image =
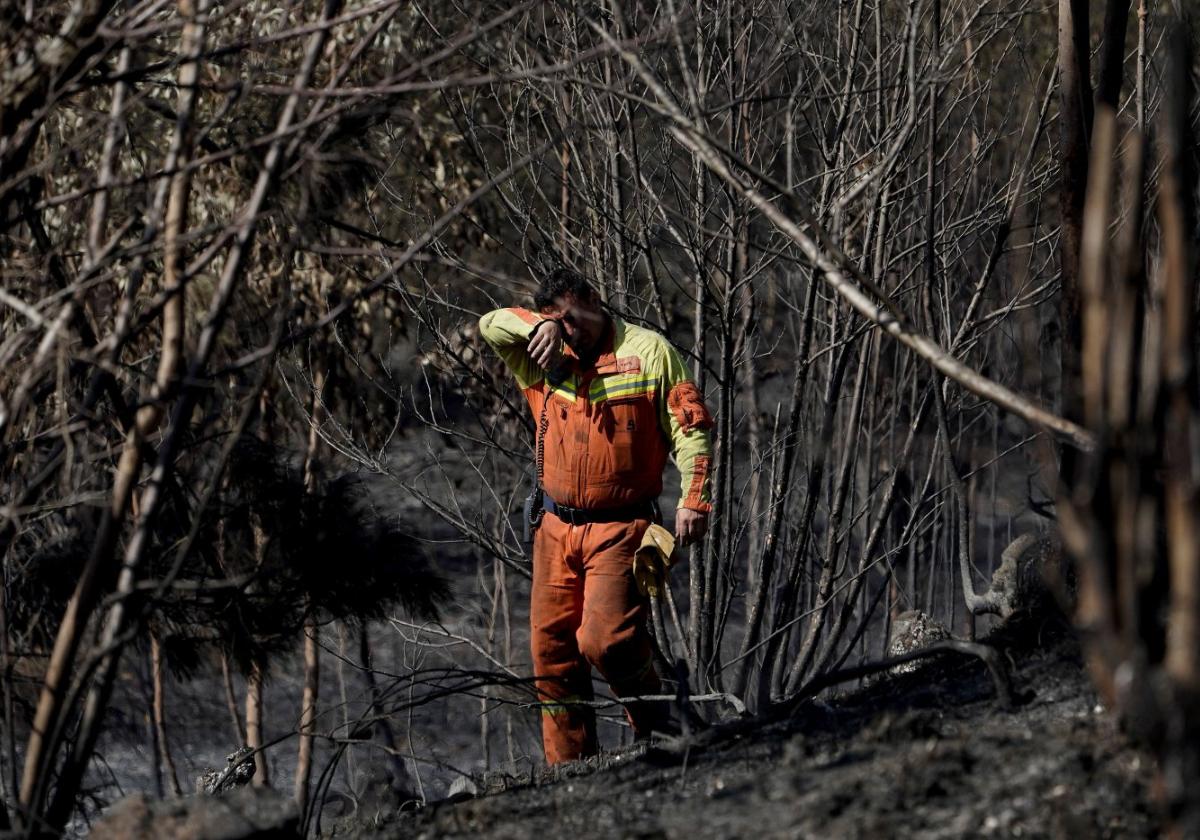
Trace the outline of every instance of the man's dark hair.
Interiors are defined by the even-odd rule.
[[[553,307],[556,299],[566,295],[570,295],[583,302],[595,299],[595,292],[587,279],[578,273],[567,268],[559,268],[552,271],[542,279],[534,295],[535,306],[540,310]]]

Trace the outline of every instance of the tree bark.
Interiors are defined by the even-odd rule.
[[[164,683],[164,665],[161,641],[157,633],[150,633],[153,695],[153,720],[162,764],[173,794],[178,797],[182,794],[177,772],[170,748],[166,728],[166,707]]]
[[[311,779],[316,709],[319,695],[320,661],[317,641],[318,629],[311,602],[308,615],[305,621],[303,649],[304,672],[299,729],[297,765],[294,784],[294,796],[300,813],[304,815],[308,802],[308,790]],[[318,431],[322,418],[325,377],[323,359],[319,359],[317,368],[313,375],[308,431],[303,477],[306,496],[311,496],[316,492],[318,484],[318,454],[320,439]]]
[[[265,665],[256,659],[252,665],[246,681],[245,719],[246,723],[246,746],[256,751],[254,757],[256,770],[251,783],[257,787],[270,787],[270,770],[266,755],[263,749],[263,717],[264,701],[263,694]]]
[[[1082,420],[1081,369],[1081,243],[1091,127],[1093,120],[1093,100],[1090,78],[1089,45],[1089,0],[1059,0],[1058,41],[1060,184],[1059,188],[1060,232],[1059,250],[1061,291],[1059,312],[1061,335],[1060,388],[1062,396],[1061,415],[1074,423]],[[1069,483],[1072,478],[1076,459],[1074,453],[1063,451],[1063,473]]]
[[[1158,211],[1163,243],[1162,378],[1166,408],[1164,447],[1169,456],[1165,479],[1165,518],[1168,535],[1170,578],[1166,670],[1173,680],[1193,697],[1200,696],[1200,488],[1194,474],[1197,432],[1200,427],[1200,401],[1197,396],[1196,337],[1195,333],[1196,265],[1191,243],[1196,219],[1188,196],[1194,185],[1188,159],[1191,147],[1188,117],[1191,100],[1185,46],[1175,43],[1160,146],[1161,169]]]
[[[235,742],[239,747],[247,743],[247,734],[238,709],[227,652],[221,651],[221,659],[222,679],[227,709],[229,713],[235,737]]]
[[[297,766],[295,779],[294,796],[300,813],[304,814],[307,806],[313,759],[314,736],[319,688],[320,661],[317,641],[318,629],[311,615],[305,624],[303,649],[304,667],[304,682],[302,691]]]
[[[1099,63],[1099,72],[1095,100],[1097,106],[1106,105],[1115,111],[1119,111],[1119,102],[1122,83],[1125,52],[1125,43],[1129,16],[1130,0],[1107,0]]]

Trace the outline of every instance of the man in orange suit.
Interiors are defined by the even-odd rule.
[[[675,522],[675,538],[684,546],[703,538],[710,513],[711,417],[682,357],[663,336],[605,312],[597,295],[582,276],[562,268],[546,277],[535,294],[536,311],[512,307],[487,313],[480,320],[481,334],[512,370],[537,423],[537,472],[544,510],[534,541],[530,629],[535,677],[543,704],[543,739],[547,762],[554,763],[596,754],[597,744],[590,669],[595,666],[618,698],[655,694],[661,690],[645,620],[646,606],[632,575],[633,556],[655,516],[667,457],[672,452],[683,480]],[[627,714],[638,738],[666,722],[665,702],[627,702]]]

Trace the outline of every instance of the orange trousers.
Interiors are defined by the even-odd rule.
[[[595,667],[617,697],[659,693],[662,686],[653,666],[651,641],[645,623],[647,605],[633,581],[632,559],[651,520],[641,519],[625,522],[568,525],[547,512],[535,534],[533,558],[533,578],[530,607],[532,656],[538,693],[543,704],[542,729],[546,761],[551,764],[596,754],[597,748],[595,708],[577,702],[593,700],[591,668]],[[668,704],[655,702],[628,703],[625,710],[636,735],[644,736],[665,720]]]

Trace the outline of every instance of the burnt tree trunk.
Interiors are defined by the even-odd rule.
[[[161,641],[157,633],[150,633],[153,695],[153,720],[156,736],[157,746],[165,775],[175,796],[181,796],[182,792],[176,768],[170,748],[166,725],[166,707],[164,677],[165,671]]]
[[[1090,77],[1089,44],[1089,0],[1059,0],[1058,40],[1060,185],[1059,198],[1061,223],[1059,247],[1061,278],[1060,310],[1061,348],[1060,386],[1062,403],[1060,414],[1066,418],[1078,422],[1082,416],[1082,399],[1080,391],[1081,318],[1080,255],[1091,126],[1093,121],[1093,98]],[[1074,472],[1077,456],[1073,448],[1063,447],[1063,474],[1069,481]]]
[[[254,757],[256,770],[252,782],[256,787],[266,787],[270,786],[269,767],[263,747],[262,725],[263,705],[263,688],[265,664],[257,660],[252,665],[251,670],[247,677],[245,709],[246,729],[246,745],[256,751]]]

